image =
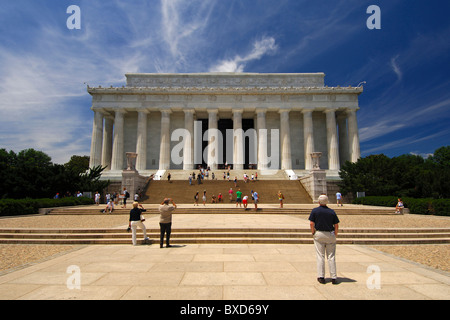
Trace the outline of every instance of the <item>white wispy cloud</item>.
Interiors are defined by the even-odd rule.
[[[404,138],[392,140],[388,142],[378,146],[370,147],[364,149],[364,154],[368,155],[395,148],[409,146],[417,144],[423,142],[432,141],[448,135],[450,133],[450,129],[426,135],[425,136],[421,133],[416,134],[412,136],[409,136]]]
[[[394,73],[397,75],[398,81],[401,81],[403,76],[402,71],[401,71],[397,61],[399,57],[399,55],[393,57],[390,62],[391,67]]]
[[[189,58],[205,45],[204,40],[204,33],[209,25],[210,21],[210,17],[215,5],[215,1],[205,0],[194,0],[190,1],[178,0],[161,0],[161,26],[160,30],[163,36],[164,43],[169,49],[170,58],[159,59],[158,64],[158,69],[162,72],[174,72],[185,67]]]
[[[261,59],[264,55],[268,55],[275,54],[278,49],[275,39],[272,37],[264,37],[260,40],[258,40],[253,43],[253,46],[251,51],[242,57],[240,55],[236,55],[233,59],[223,60],[216,65],[210,68],[210,72],[243,72],[245,67],[248,62]]]

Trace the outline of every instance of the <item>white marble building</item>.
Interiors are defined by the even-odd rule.
[[[337,176],[341,164],[348,160],[355,161],[360,157],[360,149],[356,113],[359,108],[358,97],[363,91],[363,87],[325,87],[323,73],[303,74],[212,73],[193,74],[126,74],[127,84],[122,87],[88,87],[88,91],[92,96],[92,108],[94,116],[90,162],[90,167],[100,165],[107,166],[104,175],[110,179],[119,178],[127,164],[126,152],[137,152],[136,168],[141,175],[149,175],[159,170],[178,169],[191,170],[201,165],[214,169],[223,167],[225,163],[238,170],[250,167],[260,169],[291,170],[301,177],[312,169],[311,152],[321,152],[320,168],[326,170],[328,176]]]

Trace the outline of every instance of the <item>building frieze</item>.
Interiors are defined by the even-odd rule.
[[[91,95],[96,95],[100,94],[107,95],[146,95],[144,94],[153,95],[231,95],[229,94],[238,95],[299,95],[322,94],[353,94],[360,95],[363,91],[363,87],[284,87],[115,87],[105,88],[100,86],[98,87],[88,87],[87,90]]]

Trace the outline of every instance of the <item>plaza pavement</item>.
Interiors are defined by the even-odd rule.
[[[199,244],[177,245],[171,248],[159,248],[159,244],[132,246],[130,238],[130,245],[97,245],[87,246],[19,270],[0,275],[0,300],[24,299],[29,300],[90,299],[181,300],[294,300],[324,299],[357,300],[364,299],[403,300],[418,299],[446,300],[450,298],[450,280],[449,273],[433,269],[386,254],[364,246],[352,245],[338,245],[336,258],[337,262],[338,284],[333,286],[328,277],[325,286],[316,281],[316,261],[314,245],[234,244]],[[307,220],[288,215],[270,216],[260,214],[230,215],[179,214],[174,216],[173,227],[271,227],[294,227],[306,228],[310,225]],[[145,225],[153,228],[158,225],[158,216],[148,217]]]

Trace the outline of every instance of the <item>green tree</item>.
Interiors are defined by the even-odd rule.
[[[89,168],[89,157],[85,156],[72,156],[69,162],[64,165],[53,164],[50,157],[45,153],[32,149],[28,149],[21,151],[17,154],[12,151],[9,152],[4,149],[0,149],[0,198],[11,198],[15,199],[26,198],[52,198],[56,193],[65,194],[67,191],[73,194],[77,191],[97,191],[101,192],[109,183],[109,181],[100,181],[101,174],[105,168],[100,167],[94,168]]]
[[[387,196],[391,195],[395,196],[421,198],[450,198],[450,147],[441,147],[435,151],[434,155],[425,160],[422,157],[414,155],[402,155],[391,159],[384,155],[373,155],[360,159],[355,163],[348,162],[343,165],[340,172],[341,181],[340,185],[342,193],[346,194],[350,193],[354,195],[359,191],[365,191],[367,196]]]
[[[49,183],[49,179],[52,175],[52,165],[51,158],[43,152],[32,149],[27,149],[19,152],[11,168],[11,171],[13,175],[11,178],[13,182],[10,187],[10,191],[13,198],[29,197],[32,198],[40,198],[47,197],[52,187]]]
[[[79,174],[82,174],[88,171],[90,158],[89,156],[81,156],[73,155],[69,161],[63,166],[68,170],[73,171]]]
[[[434,153],[428,160],[442,168],[449,168],[450,166],[450,146],[445,146],[437,149]]]

